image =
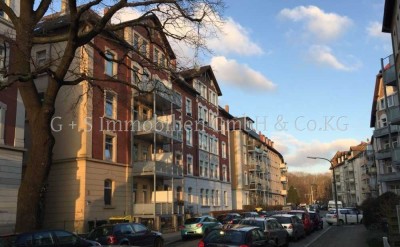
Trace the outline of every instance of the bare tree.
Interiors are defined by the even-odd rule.
[[[105,31],[112,32],[117,32],[127,25],[133,26],[140,25],[150,31],[152,27],[146,27],[142,19],[154,14],[160,17],[161,25],[159,29],[172,39],[180,40],[205,49],[205,43],[200,30],[214,20],[214,15],[222,10],[224,6],[221,0],[148,0],[144,1],[122,0],[98,0],[84,1],[81,6],[77,0],[62,0],[67,13],[66,17],[69,24],[67,30],[63,32],[41,32],[42,25],[58,15],[56,14],[44,16],[52,11],[58,1],[46,0],[37,1],[31,0],[21,0],[20,7],[20,16],[16,15],[11,8],[6,5],[4,1],[0,1],[0,7],[10,19],[15,28],[15,38],[9,39],[13,60],[5,71],[9,79],[8,83],[1,85],[1,88],[16,86],[20,92],[26,111],[31,142],[26,163],[26,168],[21,183],[18,196],[16,231],[20,232],[40,227],[40,204],[41,198],[46,189],[46,182],[52,163],[52,152],[55,142],[51,128],[51,121],[55,111],[55,104],[58,93],[62,87],[78,85],[83,80],[91,81],[96,80],[91,74],[79,73],[71,66],[79,48],[90,46],[105,59],[111,59],[96,48],[92,42],[93,38]],[[32,50],[37,44],[64,43],[63,49],[58,51],[58,59],[48,64],[36,65],[32,56]],[[111,25],[110,21],[117,12],[128,8],[133,8],[139,10],[140,16],[134,20]],[[48,75],[48,84],[42,96],[35,84],[35,78],[44,73]],[[188,28],[183,32],[173,32],[177,29],[180,29],[186,25],[191,25],[198,28]],[[74,74],[73,80],[67,80],[65,76],[70,73]],[[90,15],[95,15],[96,21],[92,22],[88,21]],[[100,9],[108,9],[104,14],[97,14]],[[128,52],[123,59],[130,59]],[[138,84],[131,86],[141,90]],[[115,79],[114,83],[125,83]],[[124,60],[119,60],[115,61],[122,64]],[[123,44],[130,48],[128,44]]]

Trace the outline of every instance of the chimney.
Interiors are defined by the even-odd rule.
[[[68,0],[62,0],[61,3],[61,13],[64,14],[69,13],[69,11]]]
[[[229,113],[229,105],[225,105],[224,110],[225,108],[225,111]]]

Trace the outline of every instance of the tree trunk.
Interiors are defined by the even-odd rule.
[[[17,218],[15,232],[21,232],[28,231],[40,228],[42,224],[44,209],[44,197],[47,186],[47,179],[51,164],[52,158],[52,151],[54,144],[54,137],[52,136],[49,119],[54,115],[50,112],[47,113],[39,114],[43,116],[36,119],[36,121],[29,122],[29,128],[31,136],[31,140],[35,140],[31,144],[28,154],[25,173],[20,186],[18,195]]]

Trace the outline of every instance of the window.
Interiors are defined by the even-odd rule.
[[[222,192],[224,193],[224,205],[227,206],[228,206],[228,196],[227,191]]]
[[[4,144],[5,128],[5,119],[7,107],[7,105],[1,102],[0,103],[0,144]]]
[[[158,49],[154,49],[153,60],[153,61],[157,66],[159,62],[159,53],[160,53]]]
[[[47,55],[46,50],[41,50],[36,52],[36,66],[39,67],[44,66],[46,62],[46,59]]]
[[[208,177],[208,169],[209,163],[208,162],[204,162],[204,177]]]
[[[248,185],[248,176],[247,172],[244,172],[244,185]]]
[[[199,170],[200,168],[199,173],[200,176],[204,176],[204,161],[202,160],[200,160]]]
[[[193,130],[189,127],[184,128],[186,129],[186,144],[192,146],[193,144],[192,131]]]
[[[167,61],[165,56],[163,53],[161,56],[160,62],[160,66],[164,68],[168,67],[166,65],[166,61]]]
[[[104,180],[104,205],[112,205],[112,180],[108,179]]]
[[[204,205],[209,205],[210,204],[209,199],[209,194],[208,196],[209,192],[209,191],[208,188],[205,192],[205,201]]]
[[[189,204],[193,203],[192,193],[192,189],[190,186],[188,189],[188,202]]]
[[[133,39],[133,48],[137,50],[139,49],[139,36],[138,34],[134,34]]]
[[[2,45],[0,45],[0,81],[4,81],[4,73],[3,75],[2,70],[6,70],[7,66],[8,66],[8,62],[6,57],[7,51],[6,53],[7,48]]]
[[[105,140],[104,159],[106,160],[113,161],[115,160],[114,147],[114,136],[106,135],[105,136]]]
[[[222,168],[223,181],[227,181],[227,169],[226,165],[223,165]]]
[[[188,155],[187,158],[187,174],[193,174],[193,157],[190,155]]]
[[[226,129],[225,123],[226,125],[225,121],[221,120],[221,127],[220,131],[221,129],[221,134],[225,135]]]
[[[142,55],[147,57],[147,45],[148,45],[147,41],[143,40],[142,43],[140,50],[140,51]]]
[[[216,205],[220,205],[220,199],[219,190],[216,190],[216,196],[215,194],[216,198]]]
[[[211,190],[211,205],[215,205],[214,196],[214,190]]]
[[[113,76],[116,74],[116,67],[117,65],[115,61],[116,57],[116,55],[110,51],[108,49],[105,53],[106,60],[105,61],[105,74],[112,77]]]
[[[192,101],[188,98],[186,98],[186,113],[188,116],[192,116]]]
[[[116,103],[116,94],[110,91],[106,91],[105,94],[105,116],[109,118],[116,119],[117,116],[116,111],[117,104]]]
[[[226,158],[226,146],[225,142],[222,142],[221,144],[222,154],[222,158]]]
[[[201,189],[200,192],[199,203],[200,205],[204,205],[204,189]]]
[[[139,73],[139,68],[135,66],[133,66],[132,69],[131,79],[132,83],[136,85],[137,84],[140,82],[139,75],[140,71]]]
[[[214,178],[214,165],[212,162],[210,165],[210,178]]]
[[[381,99],[380,102],[380,109],[385,109],[385,103],[384,99]]]
[[[387,97],[387,101],[388,107],[394,106],[394,96],[396,95],[391,95]]]

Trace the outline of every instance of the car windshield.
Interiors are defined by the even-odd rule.
[[[201,218],[188,218],[190,219],[186,219],[184,224],[192,224],[199,223],[201,220]]]
[[[275,216],[271,216],[274,218],[276,218],[279,223],[283,224],[292,223],[291,220],[291,218],[287,217]]]
[[[303,213],[299,212],[288,212],[288,214],[291,214],[296,216],[300,218],[300,219],[304,219]]]
[[[216,230],[212,231],[205,237],[204,242],[209,243],[214,243],[233,244],[240,244],[244,242],[244,232],[232,230],[227,230],[223,231],[219,230]]]
[[[256,226],[262,229],[264,229],[263,225],[263,221],[246,220],[245,220],[241,220],[239,224],[245,225]]]

